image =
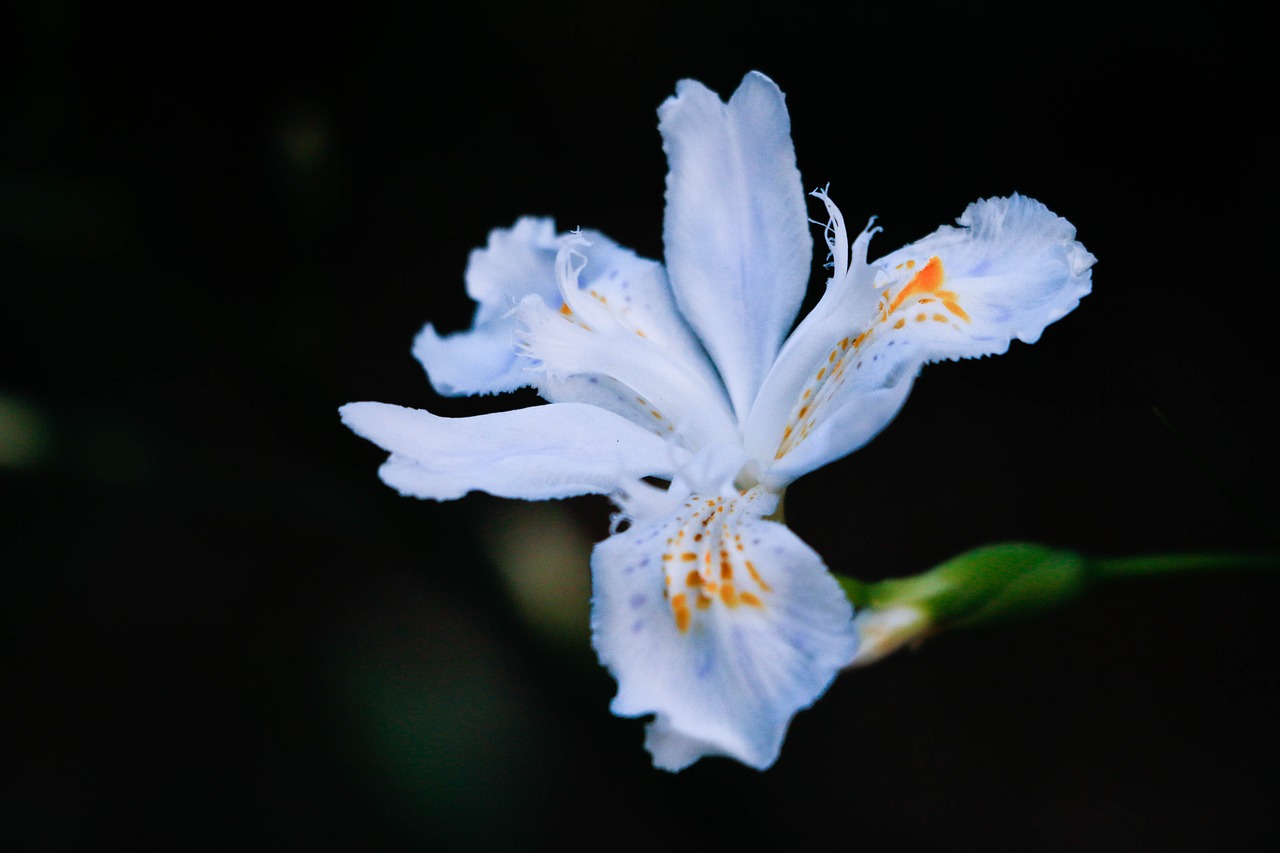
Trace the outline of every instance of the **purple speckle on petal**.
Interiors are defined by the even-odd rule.
[[[647,598],[642,594],[634,594],[629,601],[630,605],[633,609],[637,609],[643,606]]]
[[[634,634],[638,634],[643,630],[644,626],[644,620],[636,620],[631,627],[631,632]]]
[[[697,662],[695,669],[695,674],[699,679],[706,678],[711,671],[713,662],[712,655],[710,649],[704,649]]]
[[[650,557],[646,556],[638,563],[638,567],[647,567],[650,563]],[[652,535],[647,538],[653,538]]]

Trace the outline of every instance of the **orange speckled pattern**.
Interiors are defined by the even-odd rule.
[[[946,278],[942,261],[934,255],[917,270],[917,261],[909,260],[894,268],[908,272],[916,270],[909,280],[895,293],[889,286],[881,293],[876,316],[870,326],[852,337],[846,336],[833,346],[803,391],[784,430],[774,458],[780,459],[806,439],[815,425],[815,416],[843,383],[848,365],[873,341],[885,334],[904,329],[909,322],[922,323],[931,320],[958,328],[956,321],[967,323],[971,319],[961,306],[961,299],[955,292],[942,288]],[[941,310],[914,310],[920,307],[941,302]]]
[[[679,526],[666,541],[672,551],[663,555],[668,600],[677,629],[684,634],[695,628],[699,620],[711,616],[698,613],[721,607],[730,612],[742,606],[758,610],[765,609],[771,588],[760,575],[753,563],[745,557],[746,547],[741,535],[732,531],[732,522],[739,501],[754,501],[755,495],[750,493],[735,498],[690,499],[676,520]],[[682,550],[687,543],[697,543],[692,550]]]

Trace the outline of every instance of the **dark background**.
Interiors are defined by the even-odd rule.
[[[897,423],[864,450],[801,481],[787,494],[790,523],[837,570],[870,579],[916,572],[971,546],[1017,537],[1111,556],[1186,550],[1275,551],[1274,287],[1274,83],[1259,21],[1236,17],[1229,5],[1164,4],[1147,16],[1025,4],[544,4],[516,7],[373,2],[334,11],[305,3],[142,6],[27,1],[2,13],[0,140],[0,612],[8,834],[37,833],[42,849],[475,848],[581,843],[593,848],[1112,850],[1266,849],[1276,840],[1277,582],[1268,576],[1183,577],[1113,585],[1035,624],[938,638],[921,650],[845,676],[794,724],[780,762],[766,774],[710,759],[675,777],[649,768],[639,723],[609,716],[613,685],[586,645],[585,563],[569,566],[570,630],[548,634],[524,619],[484,546],[511,506],[480,494],[446,505],[400,499],[374,476],[382,454],[339,426],[336,406],[367,398],[465,415],[509,406],[509,400],[439,400],[408,351],[423,321],[461,329],[470,316],[461,281],[468,251],[523,213],[554,215],[562,228],[593,227],[651,257],[660,257],[664,164],[653,111],[685,76],[728,94],[748,69],[764,70],[787,92],[800,168],[809,186],[826,185],[852,225],[879,214],[878,255],[925,235],[979,197],[1021,191],[1070,219],[1097,258],[1094,294],[1032,347],[1015,344],[1005,357],[929,367]],[[564,504],[590,539],[606,535],[607,501],[589,498]]]

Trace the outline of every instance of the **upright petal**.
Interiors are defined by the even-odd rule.
[[[351,403],[339,409],[344,423],[356,433],[392,453],[379,472],[383,481],[405,495],[446,501],[476,490],[503,497],[539,500],[586,494],[624,495],[642,476],[670,477],[689,454],[615,414],[593,406],[574,403],[554,404],[465,418],[441,418],[428,412],[380,403]]]
[[[758,488],[744,494],[709,498],[693,497],[671,516],[639,523],[599,544],[593,554],[593,641],[600,658],[619,682],[613,712],[623,716],[656,715],[645,742],[658,767],[676,771],[705,755],[726,755],[762,770],[775,762],[791,717],[817,699],[857,650],[850,605],[818,556],[783,525],[760,517],[776,508],[777,497]]]
[[[799,309],[809,276],[812,245],[783,94],[769,78],[755,72],[747,75],[727,104],[699,82],[685,80],[659,110],[660,128],[670,166],[664,232],[666,262],[679,306],[707,348],[723,378],[739,420],[744,420],[760,385]]]
[[[1089,291],[1092,257],[1074,238],[1076,229],[1035,200],[1015,196],[975,202],[958,218],[959,228],[946,227],[868,267],[864,262],[867,231],[855,242],[842,281],[832,281],[824,298],[786,344],[747,427],[748,450],[760,458],[774,460],[764,481],[774,489],[855,449],[875,435],[899,410],[921,365],[931,361],[1004,353],[1014,338],[1034,343],[1046,326],[1072,310]],[[833,229],[842,231],[839,214],[824,196],[833,217]]]

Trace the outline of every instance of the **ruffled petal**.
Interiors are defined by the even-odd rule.
[[[740,496],[691,498],[669,517],[641,522],[599,544],[593,553],[593,644],[620,686],[611,708],[620,716],[656,715],[645,741],[657,767],[675,771],[706,755],[725,755],[762,770],[775,762],[791,717],[817,699],[857,650],[851,607],[819,557],[783,525],[761,518],[776,508],[777,496],[756,488]]]
[[[864,259],[870,231],[864,231],[843,260],[843,223],[833,205],[819,192],[831,212],[836,273],[820,303],[786,343],[746,428],[748,450],[761,459],[773,459],[762,482],[775,489],[860,447],[888,423],[900,408],[921,365],[933,361],[1004,353],[1014,337],[1032,344],[1047,325],[1068,313],[1090,289],[1090,268],[1095,259],[1075,239],[1075,229],[1040,203],[1022,196],[989,199],[971,204],[957,222],[961,227],[945,227],[869,266]]]
[[[465,418],[442,418],[425,411],[372,402],[351,403],[340,409],[342,420],[354,432],[392,453],[379,472],[381,479],[404,495],[439,500],[455,499],[471,491],[483,491],[502,497],[539,500],[595,493],[623,497],[644,476],[669,477],[689,457],[686,452],[614,414],[592,406],[574,403],[554,404]]]
[[[790,135],[790,123],[782,92],[768,77],[751,72],[726,104],[699,82],[684,79],[659,111],[660,128],[669,162],[664,233],[666,261],[679,306],[707,348],[727,387],[735,410],[742,421],[799,308],[809,276],[812,249],[802,187]]]
[[[556,260],[569,234],[556,234],[552,219],[523,217],[511,228],[491,231],[486,247],[471,251],[465,275],[467,293],[478,303],[471,329],[442,336],[432,324],[425,326],[414,341],[413,354],[422,363],[434,388],[441,394],[451,396],[507,392],[533,384],[536,378],[528,373],[530,362],[515,352],[516,323],[511,311],[527,296],[536,295],[557,310],[563,303],[556,274]],[[672,347],[681,344],[697,352],[698,344],[679,318],[668,324],[666,315],[674,312],[674,304],[660,264],[640,257],[597,232],[587,231],[573,237],[590,244],[590,263],[580,279],[579,286],[640,304],[631,310],[638,327],[671,326]],[[650,307],[665,298],[667,314]]]
[[[720,382],[691,335],[682,344],[681,323],[674,310],[655,299],[626,303],[618,291],[612,299],[600,288],[579,286],[579,275],[591,261],[579,251],[587,246],[568,245],[562,249],[557,271],[561,284],[562,305],[557,311],[536,296],[527,297],[516,312],[520,355],[529,361],[538,390],[550,400],[584,402],[608,409],[693,451],[715,440],[738,440],[738,431]],[[656,295],[658,280],[650,279],[649,295]],[[635,279],[637,296],[645,292],[642,281]]]

